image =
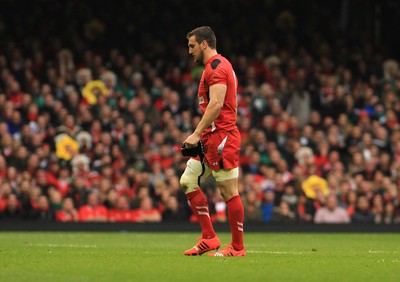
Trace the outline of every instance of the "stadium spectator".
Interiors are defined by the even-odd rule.
[[[78,212],[74,206],[73,200],[72,199],[67,197],[68,198],[64,198],[62,205],[62,209],[57,211],[56,210],[55,217],[56,221],[63,222],[77,222],[79,221],[79,217]]]
[[[374,223],[379,224],[383,223],[385,216],[385,212],[384,203],[382,195],[378,194],[377,194],[373,197],[372,201],[372,205],[371,210],[374,216]]]
[[[336,224],[341,223],[350,223],[350,218],[345,209],[339,206],[338,205],[337,199],[335,195],[331,195],[327,197],[327,198],[325,206],[322,207],[317,210],[315,214],[314,221],[314,222],[319,224],[324,223],[332,223]]]
[[[289,204],[290,210],[295,211],[296,211],[296,209],[298,201],[298,197],[296,194],[294,186],[291,184],[289,183],[285,185],[282,197],[281,196],[281,200],[282,200]]]
[[[14,194],[9,194],[6,200],[6,204],[4,208],[0,213],[0,218],[3,220],[12,220],[16,221],[22,219],[22,212],[21,207],[16,195]]]
[[[7,163],[5,157],[2,155],[0,155],[0,179],[4,179],[5,175],[6,177],[7,171]]]
[[[351,222],[354,223],[374,223],[374,215],[369,209],[369,205],[368,198],[365,196],[359,196],[357,202],[357,206],[356,210],[352,216],[351,217]]]
[[[84,222],[102,222],[107,221],[107,210],[100,202],[100,200],[98,192],[90,192],[87,198],[87,204],[80,207],[78,212],[79,216],[79,221]]]
[[[312,201],[305,196],[304,194],[300,194],[298,199],[297,208],[297,212],[300,224],[301,223],[308,223],[313,222],[314,215],[315,211],[315,208]]]
[[[56,182],[57,184],[56,186],[58,191],[61,193],[62,197],[66,197],[70,193],[72,181],[70,174],[70,171],[68,167],[61,167],[58,173]]]
[[[391,202],[387,202],[385,206],[384,215],[382,223],[388,224],[399,223],[400,223],[400,215],[395,213],[395,205]]]
[[[345,202],[346,211],[350,217],[355,213],[357,206],[357,200],[358,198],[357,193],[355,190],[351,190],[347,192]]]
[[[113,222],[132,222],[137,221],[136,215],[132,211],[129,206],[129,201],[127,197],[125,196],[119,196],[116,201],[116,203],[115,208],[109,210],[108,213],[108,221]]]
[[[258,198],[258,194],[254,191],[249,191],[245,194],[245,198],[243,199],[243,203],[245,214],[245,221],[247,222],[256,221],[254,222],[259,222],[263,220],[263,218],[261,206],[261,202]]]
[[[54,213],[62,208],[62,201],[63,199],[61,193],[54,187],[49,190],[49,198],[48,196],[49,202],[49,206],[52,213],[54,214],[56,214]]]
[[[264,222],[269,222],[271,221],[272,213],[274,208],[275,196],[274,192],[270,189],[267,189],[263,194],[263,199],[261,209],[262,207],[262,211],[263,217]]]
[[[279,206],[274,207],[274,208],[271,215],[271,222],[274,223],[282,223],[286,224],[295,223],[296,221],[296,214],[290,208],[290,206],[286,201],[282,200],[279,205]]]
[[[135,217],[137,222],[160,222],[162,219],[161,212],[160,214],[159,210],[153,207],[153,202],[151,198],[147,196],[146,196],[141,199],[139,208],[134,210],[133,212],[134,216]]]
[[[180,210],[179,203],[176,197],[170,196],[165,200],[164,201],[165,205],[164,209],[162,213],[162,221],[167,222],[171,222],[171,221],[175,222],[184,221],[186,220],[186,214]]]
[[[215,212],[214,214],[212,209],[211,213],[213,213],[210,215],[213,222],[225,222],[228,220],[227,216],[226,203],[221,195],[217,189],[215,189],[214,192],[211,197],[210,201],[215,208]]]
[[[33,205],[29,215],[29,218],[34,220],[38,220],[49,221],[54,219],[54,215],[52,210],[50,208],[48,197],[47,197],[43,195],[39,195],[37,199],[37,202]]]

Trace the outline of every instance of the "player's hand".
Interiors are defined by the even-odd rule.
[[[183,143],[185,146],[186,147],[192,147],[197,146],[198,142],[200,141],[201,135],[196,133],[195,131],[194,133],[193,133],[189,136],[187,138]]]

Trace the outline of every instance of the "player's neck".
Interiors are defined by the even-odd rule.
[[[203,64],[205,65],[211,57],[218,54],[216,49],[209,49],[204,52],[204,57]]]

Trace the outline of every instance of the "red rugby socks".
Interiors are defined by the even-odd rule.
[[[228,218],[232,235],[232,241],[231,245],[235,250],[240,251],[244,249],[243,238],[243,232],[244,210],[240,195],[236,195],[227,201]]]
[[[215,237],[216,235],[210,218],[208,202],[204,194],[200,188],[192,192],[186,194],[190,206],[192,211],[197,217],[201,227],[202,233],[202,239],[209,239]]]

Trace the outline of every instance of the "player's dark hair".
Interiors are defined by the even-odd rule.
[[[198,27],[187,33],[186,39],[187,38],[188,39],[192,36],[194,35],[196,38],[196,40],[199,44],[204,40],[208,43],[209,47],[213,49],[216,49],[216,37],[212,29],[208,26],[200,26],[202,27]]]

